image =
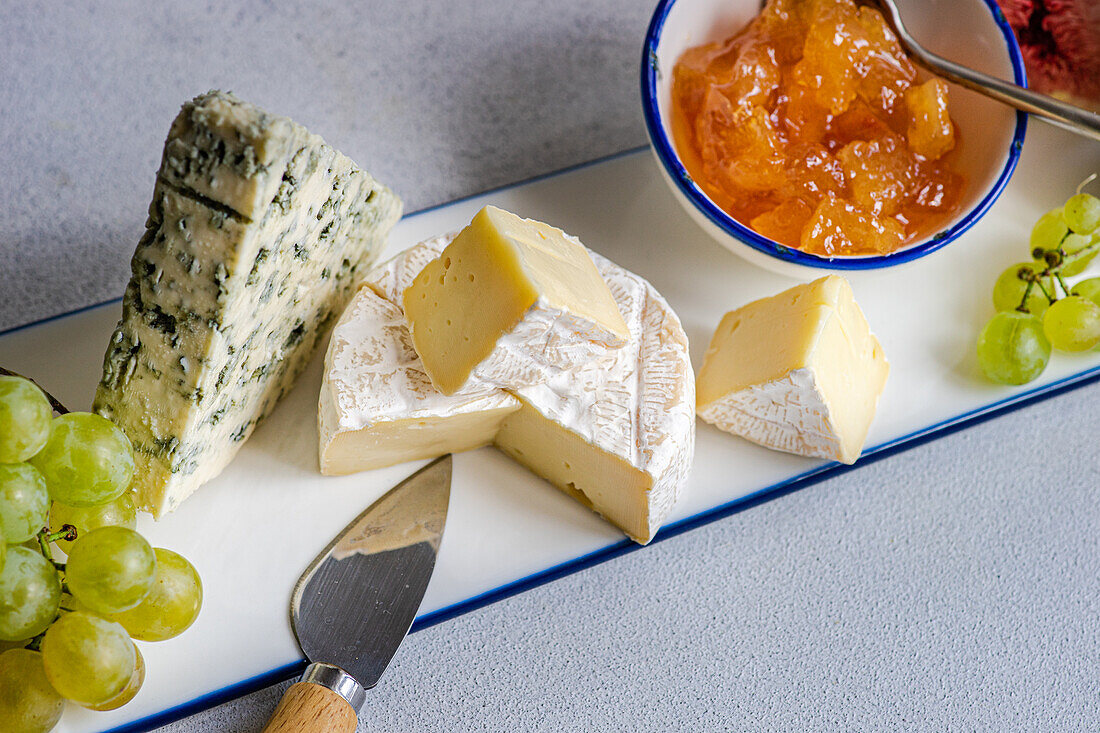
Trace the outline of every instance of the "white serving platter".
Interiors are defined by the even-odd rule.
[[[1023,388],[994,387],[977,375],[974,338],[991,313],[990,288],[1000,270],[1026,257],[1028,231],[1039,214],[1063,201],[1082,179],[1100,168],[1100,146],[1034,123],[1017,173],[991,212],[956,243],[905,268],[852,276],[855,292],[891,363],[891,372],[862,461],[851,468],[772,452],[699,424],[696,456],[689,487],[657,541],[961,427],[1100,378],[1100,351],[1074,357],[1056,355],[1041,379]],[[70,705],[58,731],[145,731],[294,674],[303,664],[289,625],[287,608],[292,586],[306,565],[349,520],[421,463],[412,463],[346,477],[322,477],[317,470],[315,411],[320,378],[320,357],[223,474],[159,523],[143,516],[138,528],[156,545],[179,550],[197,566],[205,585],[205,605],[196,625],[174,641],[141,645],[149,669],[144,688],[132,703],[112,713],[93,713]],[[688,333],[696,369],[719,317],[728,310],[790,286],[795,282],[746,264],[709,239],[671,197],[648,150],[639,150],[405,217],[392,234],[388,255],[435,234],[460,228],[487,202],[557,225],[616,262],[650,279],[678,312]],[[450,514],[438,564],[414,629],[440,622],[489,602],[636,548],[612,527],[496,451],[488,448],[456,456]],[[0,334],[0,366],[33,376],[72,409],[89,409],[105,346],[121,308],[115,301]]]

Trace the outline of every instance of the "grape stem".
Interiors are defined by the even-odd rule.
[[[1036,284],[1036,280],[1028,279],[1020,304],[1016,310],[1024,313],[1028,313],[1030,312],[1026,305],[1028,299],[1033,289]]]
[[[26,379],[40,388],[56,413],[60,414],[66,414],[71,411],[38,383],[32,379],[16,372],[0,367],[0,375],[12,376]]]
[[[1100,239],[1096,239],[1089,244],[1085,246],[1073,253],[1068,255],[1059,247],[1059,251],[1062,255],[1062,261],[1057,269],[1059,270],[1068,263],[1071,263],[1084,255],[1100,246]],[[1069,237],[1068,233],[1065,237]]]
[[[60,529],[56,532],[48,534],[46,538],[46,542],[55,542],[61,540],[72,542],[76,540],[78,536],[78,530],[74,525],[68,524],[63,524]]]
[[[1071,295],[1071,290],[1063,278],[1062,273],[1063,268],[1096,249],[1100,246],[1100,238],[1070,254],[1066,254],[1060,243],[1058,249],[1049,251],[1047,255],[1054,254],[1053,261],[1046,260],[1047,266],[1043,271],[1036,273],[1032,272],[1026,279],[1027,284],[1020,303],[1015,310],[1026,313],[1031,313],[1027,306],[1027,300],[1032,291],[1032,286],[1037,286],[1050,303],[1058,301],[1057,286],[1060,286],[1066,296]],[[1044,286],[1042,280],[1049,277],[1051,281],[1051,287],[1050,291]],[[1023,268],[1021,268],[1021,280],[1023,273]]]
[[[51,533],[48,528],[44,528],[38,532],[37,537],[41,554],[49,561],[53,564],[58,571],[64,571],[66,565],[53,559],[50,547],[50,543],[60,540],[74,541],[77,536],[77,528],[70,524],[64,524],[58,532]]]
[[[1029,285],[1036,285],[1051,304],[1057,299],[1052,297],[1042,282],[1042,275],[1035,275],[1034,279],[1029,279]],[[1026,306],[1026,302],[1028,291],[1025,295],[1017,309],[1023,312],[1030,313]]]
[[[49,546],[50,542],[49,538],[50,534],[48,528],[44,528],[37,533],[37,538],[41,554],[49,561],[53,562],[52,553]]]
[[[1060,273],[1056,273],[1055,276],[1058,282],[1061,286],[1066,296],[1070,296],[1070,289]]]

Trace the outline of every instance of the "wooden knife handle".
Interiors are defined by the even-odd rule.
[[[298,682],[288,688],[264,729],[263,733],[355,733],[357,726],[357,713],[345,699],[335,692],[324,686],[310,682]]]

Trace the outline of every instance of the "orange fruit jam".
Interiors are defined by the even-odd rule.
[[[942,225],[957,207],[965,181],[954,169],[956,133],[948,112],[948,86],[938,78],[918,83],[916,71],[879,12],[847,0],[769,0],[759,16],[733,38],[688,49],[673,68],[672,127],[676,148],[690,176],[719,207],[757,232],[790,247],[825,256],[887,254]]]

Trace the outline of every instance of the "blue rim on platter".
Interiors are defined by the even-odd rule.
[[[814,268],[855,271],[879,269],[918,259],[948,244],[974,225],[998,198],[1007,184],[1019,160],[1027,124],[1027,113],[1016,111],[1016,125],[1004,167],[994,184],[977,205],[953,225],[922,242],[885,255],[853,257],[824,257],[806,253],[778,243],[759,234],[736,220],[717,206],[695,183],[680,161],[662,127],[657,101],[656,82],[661,71],[658,67],[657,51],[665,21],[677,0],[660,0],[649,24],[642,51],[640,79],[644,119],[652,147],[665,171],[681,192],[714,224],[726,233],[762,253],[778,260]],[[1004,38],[1013,70],[1015,84],[1027,88],[1027,80],[1021,53],[1014,32],[994,0],[983,0]]]

